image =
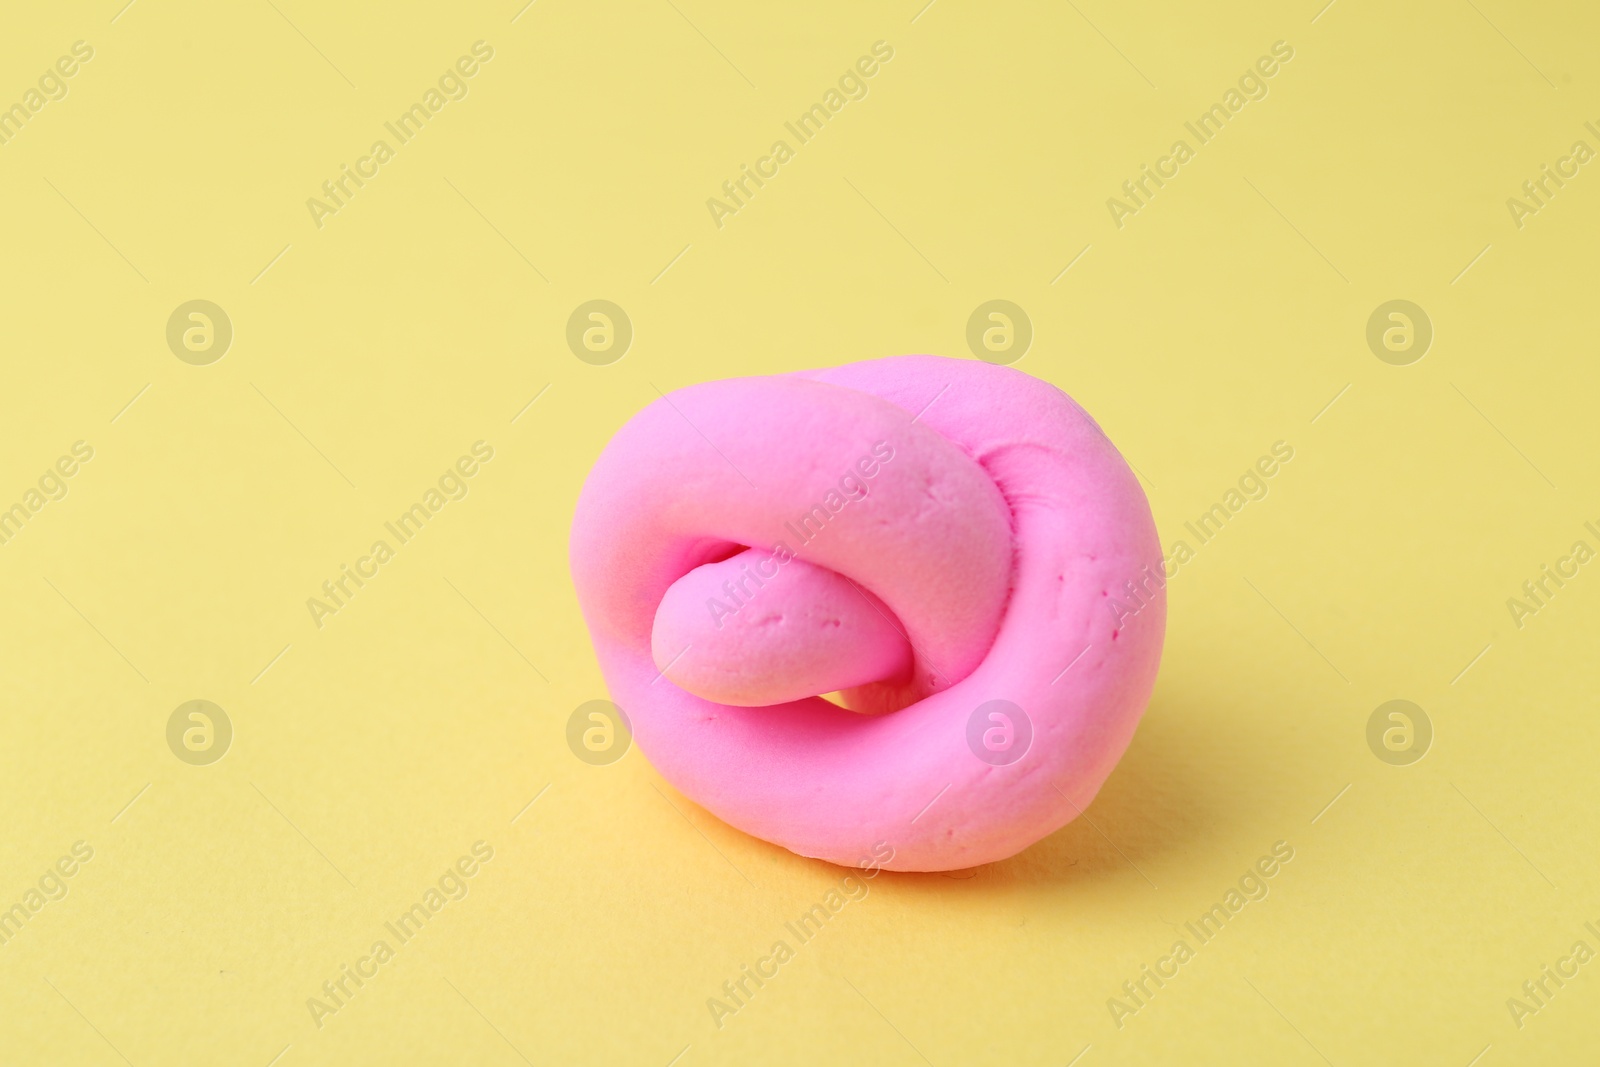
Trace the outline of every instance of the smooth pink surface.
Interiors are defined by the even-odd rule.
[[[1166,620],[1160,548],[1147,502],[1128,466],[1090,418],[1057,388],[1009,368],[929,356],[906,356],[793,375],[729,380],[685,388],[646,408],[619,431],[600,456],[580,496],[570,545],[574,581],[613,699],[629,714],[640,749],[678,789],[725,821],[801,854],[852,866],[884,841],[895,851],[890,870],[956,870],[1011,856],[1072,819],[1089,803],[1127,745],[1153,687]],[[968,748],[968,720],[991,700],[1012,701],[1032,721],[1033,744],[1017,763],[993,767]],[[1131,581],[1145,606],[1119,622],[1110,598],[1132,607]],[[862,715],[809,695],[839,689]]]
[[[709,700],[743,706],[772,705],[837,690],[852,689],[884,679],[907,682],[914,653],[886,605],[837,572],[795,558],[779,567],[767,551],[746,550],[727,560],[694,569],[670,587],[656,613],[652,639],[653,660],[679,687]]]

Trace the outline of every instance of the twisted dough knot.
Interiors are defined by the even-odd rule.
[[[1166,620],[1161,554],[1147,500],[1127,465],[1090,417],[1055,387],[1008,368],[930,356],[906,356],[799,374],[717,381],[680,390],[638,413],[608,444],[583,487],[574,522],[570,554],[575,585],[612,697],[630,716],[636,741],[658,770],[685,794],[732,825],[798,853],[850,865],[871,854],[898,870],[956,870],[1008,857],[1063,825],[1089,803],[1128,743],[1153,687]],[[820,697],[837,692],[845,708]]]

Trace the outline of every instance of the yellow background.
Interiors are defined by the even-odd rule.
[[[1600,920],[1594,821],[1600,569],[1591,564],[1519,630],[1504,603],[1600,519],[1593,427],[1596,163],[1518,230],[1504,202],[1599,121],[1596,15],[1583,6],[1470,2],[1184,5],[803,4],[786,11],[703,0],[375,5],[110,0],[10,7],[0,39],[0,103],[14,101],[81,38],[96,54],[0,153],[4,202],[1,506],[10,506],[78,439],[96,454],[1,551],[0,907],[9,907],[78,839],[95,855],[0,953],[0,1061],[8,1064],[709,1063],[1553,1063],[1593,1056],[1600,964],[1592,963],[1518,1029],[1505,1003]],[[1172,582],[1166,657],[1144,725],[1087,816],[1010,861],[948,875],[883,875],[719,1030],[705,1004],[842,873],[733,831],[667,786],[637,750],[607,768],[581,764],[563,740],[571,710],[605,694],[566,572],[568,526],[581,481],[605,440],[660,389],[910,352],[965,356],[967,316],[994,297],[1025,308],[1037,335],[1018,368],[1058,384],[1086,405],[1145,478],[1166,545],[1279,439],[1295,458]],[[480,438],[496,449],[471,486],[320,630],[304,604]],[[704,204],[880,38],[896,51],[855,101],[719,231]],[[319,1030],[305,1004],[478,839],[496,850],[469,887]],[[1108,1001],[1280,839],[1296,850],[1270,887],[1119,1030]],[[495,58],[321,230],[304,204],[480,38]],[[1105,202],[1281,39],[1296,55],[1138,216],[1114,226]],[[567,315],[596,297],[625,307],[636,337],[620,363],[591,367],[566,348]],[[1427,310],[1436,338],[1420,363],[1380,363],[1363,336],[1374,307],[1403,297]],[[191,698],[219,703],[236,733],[221,762],[190,767],[166,747],[167,716]],[[1436,735],[1420,763],[1387,766],[1365,742],[1372,709],[1400,697],[1423,707]],[[172,309],[197,297],[225,308],[236,336],[220,362],[189,366],[164,341]]]

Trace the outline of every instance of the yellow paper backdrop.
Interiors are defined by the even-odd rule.
[[[8,210],[0,276],[0,507],[21,507],[1,529],[0,910],[0,1062],[85,1064],[588,1063],[1544,1064],[1592,1058],[1600,1003],[1594,720],[1600,565],[1571,555],[1575,541],[1600,550],[1595,434],[1595,240],[1600,213],[1596,14],[1576,2],[1118,4],[725,4],[706,0],[348,5],[286,0],[14,4],[0,41],[1,184]],[[1020,307],[1034,335],[1017,368],[1059,384],[1094,414],[1145,479],[1164,542],[1194,549],[1172,580],[1166,658],[1144,725],[1088,815],[1010,861],[947,875],[883,875],[803,944],[785,930],[845,873],[742,835],[677,794],[635,749],[606,767],[580,762],[565,740],[572,710],[605,694],[566,572],[573,500],[599,448],[660,389],[910,352],[969,357],[968,318],[990,299]],[[568,347],[568,317],[591,299],[614,302],[633,331],[623,359],[597,366]],[[1185,530],[1281,440],[1294,456],[1203,546]],[[403,545],[385,529],[464,458],[473,476]],[[781,939],[794,955],[730,1015],[707,1005]],[[1188,929],[1243,880],[1253,894],[1208,941]],[[373,576],[316,619],[306,602],[358,564]],[[786,128],[834,89],[838,106],[804,143]],[[721,190],[745,165],[770,175],[734,202]],[[420,902],[428,923],[403,941],[385,926]],[[1280,841],[1292,860],[1246,876]],[[1187,128],[1221,104],[1204,140]],[[379,538],[394,557],[361,564]]]

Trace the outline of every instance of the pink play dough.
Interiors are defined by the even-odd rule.
[[[1126,463],[1090,417],[1055,387],[1008,368],[931,356],[904,356],[791,375],[716,381],[683,389],[639,412],[606,446],[583,488],[571,533],[571,570],[604,676],[647,758],[682,792],[732,825],[805,856],[912,871],[961,869],[1011,856],[1073,819],[1092,799],[1129,742],[1154,685],[1166,620],[1162,558],[1147,500]],[[1015,734],[1031,738],[1012,763],[981,758],[974,738],[991,726],[991,701],[1008,701],[1027,720]],[[840,690],[848,711],[816,695]]]

